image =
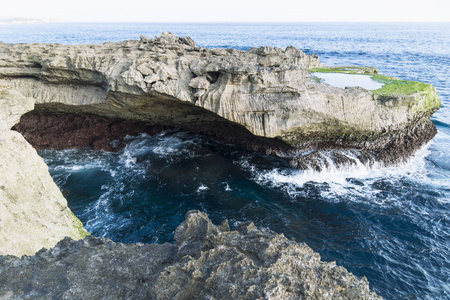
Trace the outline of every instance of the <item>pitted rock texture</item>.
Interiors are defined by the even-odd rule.
[[[10,254],[20,256],[24,254],[32,255],[43,247],[52,247],[59,241],[67,236],[77,239],[81,238],[88,234],[80,222],[71,212],[67,206],[67,202],[49,174],[48,168],[36,151],[18,132],[9,130],[25,112],[33,109],[33,99],[25,97],[19,93],[6,87],[0,87],[0,164],[1,168],[0,175],[0,255]]]
[[[206,214],[196,211],[191,211],[186,214],[186,220],[177,229],[175,233],[176,244],[151,245],[145,244],[133,244],[125,245],[102,238],[91,237],[78,241],[65,239],[49,250],[42,250],[32,257],[26,256],[20,258],[9,256],[0,257],[0,298],[13,299],[31,298],[36,299],[382,299],[369,290],[369,284],[365,278],[357,278],[343,268],[331,263],[321,261],[319,255],[303,244],[299,244],[269,230],[256,228],[253,223],[244,223],[235,231],[229,231],[228,221],[218,226],[213,225]]]
[[[153,39],[143,36],[140,41],[135,40],[99,45],[17,44],[0,44],[0,84],[7,84],[26,96],[32,97],[43,110],[70,113],[89,113],[113,119],[147,122],[153,125],[171,126],[186,129],[193,123],[200,124],[205,118],[220,123],[219,129],[230,124],[230,131],[234,131],[233,126],[240,126],[255,136],[278,139],[285,147],[272,146],[271,142],[263,142],[260,147],[268,152],[293,157],[292,166],[301,166],[304,156],[296,157],[299,151],[329,148],[354,148],[381,159],[387,163],[395,163],[412,153],[435,134],[435,129],[428,118],[439,108],[438,96],[435,89],[407,96],[401,95],[380,96],[358,87],[341,89],[310,80],[308,70],[322,65],[317,56],[310,56],[293,47],[280,48],[268,47],[253,48],[246,51],[231,49],[209,49],[197,47],[192,39],[178,37],[169,33]],[[410,151],[403,151],[402,143],[408,135],[400,136],[396,133],[415,131],[414,128],[424,128],[411,138]],[[239,135],[233,140],[244,141],[243,136]],[[185,114],[179,114],[181,105]]]

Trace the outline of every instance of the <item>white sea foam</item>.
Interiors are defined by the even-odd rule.
[[[128,151],[124,151],[124,153],[120,156],[119,161],[127,168],[131,168],[135,166],[136,162],[136,157],[133,157],[131,153]]]
[[[209,188],[205,185],[202,183],[201,183],[197,190],[197,193],[199,193],[209,190]]]
[[[91,164],[87,164],[67,166],[66,169],[66,170],[77,171],[81,171],[91,169],[103,169],[103,166],[99,163],[93,163]]]
[[[232,191],[232,189],[230,188],[229,184],[225,182],[225,191]]]
[[[338,167],[330,160],[327,161],[328,167],[321,171],[309,170],[278,169],[266,170],[257,170],[246,161],[242,162],[241,165],[252,172],[254,180],[263,185],[267,185],[281,189],[292,196],[306,193],[305,192],[304,186],[310,183],[321,186],[321,194],[324,198],[333,199],[339,196],[347,196],[351,195],[357,198],[375,196],[382,191],[371,185],[376,181],[382,179],[398,180],[403,177],[409,177],[415,180],[429,182],[430,180],[426,173],[426,163],[425,158],[430,152],[428,143],[413,157],[406,163],[393,167],[381,167],[376,163],[370,166],[367,166],[358,161],[356,165]],[[385,199],[386,202],[391,199]]]
[[[81,170],[86,168],[84,167],[86,166],[81,166],[77,165],[76,166],[72,166],[72,170],[75,171]]]
[[[167,132],[163,132],[154,136],[150,136],[146,134],[142,134],[138,136],[126,136],[127,145],[124,152],[130,152],[134,156],[141,156],[149,154],[155,154],[160,157],[170,158],[174,156],[179,156],[188,154],[190,155],[194,153],[189,150],[189,146],[196,143],[190,138],[185,138],[183,133],[178,133],[171,135],[167,135]]]

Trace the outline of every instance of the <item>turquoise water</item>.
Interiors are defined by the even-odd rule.
[[[367,168],[361,165],[348,170],[331,169],[321,172],[294,170],[278,159],[250,152],[209,140],[201,136],[182,132],[165,132],[155,136],[143,135],[129,138],[127,147],[118,153],[87,150],[39,151],[46,161],[55,180],[64,189],[71,208],[93,234],[124,242],[156,242],[173,241],[173,231],[189,209],[199,209],[207,212],[216,223],[228,218],[232,226],[248,220],[270,228],[300,242],[305,242],[328,261],[335,261],[357,275],[367,277],[373,290],[387,299],[450,299],[450,293],[450,130],[450,24],[49,24],[0,26],[0,40],[7,42],[54,42],[66,44],[93,43],[138,39],[140,34],[157,35],[164,31],[170,31],[182,36],[191,36],[199,45],[207,47],[230,47],[241,49],[264,45],[283,47],[293,45],[310,54],[316,54],[328,65],[367,65],[377,67],[380,73],[405,79],[427,82],[437,87],[444,107],[431,118],[438,128],[438,135],[407,164],[393,168]]]

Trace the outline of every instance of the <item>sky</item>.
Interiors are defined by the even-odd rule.
[[[12,0],[3,2],[0,14],[0,19],[17,18],[30,18],[48,21],[71,22],[450,22],[450,0],[351,0],[232,0],[217,1],[211,0],[82,0],[71,1],[50,0]]]

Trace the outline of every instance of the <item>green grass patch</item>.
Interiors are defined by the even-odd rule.
[[[441,102],[436,90],[432,85],[420,82],[403,80],[395,77],[391,77],[379,74],[378,73],[376,68],[372,67],[346,66],[340,66],[338,67],[326,67],[309,69],[309,73],[334,73],[357,74],[369,76],[374,80],[383,84],[381,88],[371,91],[373,94],[386,97],[381,97],[377,100],[383,100],[380,98],[386,98],[385,101],[390,101],[393,99],[402,99],[397,105],[409,105],[412,114],[420,113],[424,113],[430,116],[441,107]],[[338,132],[332,133],[337,136],[342,135],[346,136],[345,132]],[[320,82],[318,77],[311,76],[312,81]],[[408,96],[406,97],[390,97],[395,95],[400,96]]]
[[[377,95],[390,95],[395,94],[410,95],[419,92],[428,91],[433,88],[431,85],[424,83],[413,81],[402,80],[394,77],[384,76],[386,75],[377,74],[377,69],[373,67],[345,66],[338,67],[331,67],[315,68],[309,69],[309,73],[336,73],[369,75],[376,81],[385,85],[379,89],[371,91]],[[320,83],[319,78],[315,77],[311,77],[312,81],[313,80]]]
[[[385,85],[382,88],[371,91],[376,95],[384,96],[397,95],[412,96],[410,97],[406,97],[405,100],[409,102],[409,108],[412,115],[419,113],[424,113],[430,116],[441,107],[441,102],[436,90],[432,85],[420,82],[403,80],[393,77],[376,74],[377,75],[373,75],[373,79]]]
[[[396,94],[411,95],[411,94],[425,91],[429,91],[432,87],[431,85],[424,83],[413,81],[402,80],[394,77],[391,77],[378,74],[374,74],[372,78],[376,81],[384,84],[383,88],[371,91],[377,95],[389,95]]]

